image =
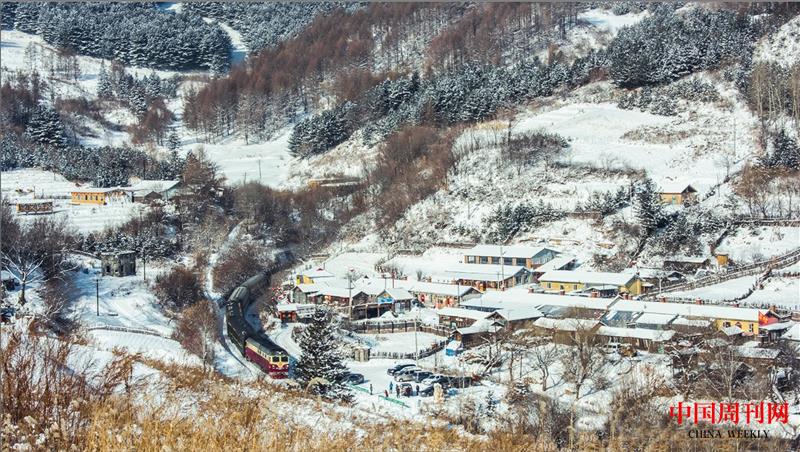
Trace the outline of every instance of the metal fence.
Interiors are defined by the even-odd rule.
[[[344,324],[343,328],[356,333],[375,334],[394,333],[415,331],[423,332],[445,337],[449,337],[452,333],[452,329],[444,326],[436,325],[416,324],[412,321],[398,321],[394,322],[355,322],[348,324]]]

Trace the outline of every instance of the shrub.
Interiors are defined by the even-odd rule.
[[[154,292],[163,305],[170,309],[179,310],[192,305],[202,298],[202,288],[198,276],[190,270],[181,266],[177,266],[165,275],[158,277],[154,288]]]

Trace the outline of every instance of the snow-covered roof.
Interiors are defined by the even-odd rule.
[[[501,245],[479,244],[463,253],[468,256],[487,256],[517,258],[532,258],[547,250],[550,250],[557,253],[558,251],[551,248],[543,247],[535,247],[523,245]]]
[[[444,271],[444,275],[455,280],[459,279],[479,281],[494,281],[499,282],[527,271],[526,267],[520,266],[485,264],[455,264]]]
[[[514,322],[513,321],[533,319],[541,318],[545,315],[536,308],[532,306],[528,307],[520,307],[509,309],[504,309],[496,311],[493,314],[499,315],[508,321]]]
[[[141,180],[130,188],[131,192],[145,194],[152,192],[162,193],[175,187],[181,182],[177,180]]]
[[[441,316],[455,317],[466,318],[476,320],[480,320],[485,318],[492,313],[472,309],[468,309],[453,307],[445,307],[440,309],[436,310],[436,315]]]
[[[111,188],[79,188],[71,189],[70,192],[75,193],[108,193],[113,192],[124,191],[127,189],[120,187],[115,187]]]
[[[695,317],[715,319],[738,320],[752,322],[758,322],[759,318],[758,316],[760,311],[756,309],[727,306],[691,304],[685,303],[653,302],[649,302],[637,300],[629,300],[619,299],[612,305],[612,309],[619,311],[650,312],[664,314],[672,314],[689,317]]]
[[[773,331],[777,331],[786,330],[792,327],[795,323],[787,321],[788,322],[778,322],[770,324],[759,326],[759,330]]]
[[[676,314],[662,314],[656,313],[649,312],[641,314],[635,321],[637,324],[660,325],[668,325],[676,318]]]
[[[744,332],[743,331],[740,327],[736,326],[730,326],[722,329],[722,333],[728,336],[740,335]]]
[[[480,309],[509,309],[530,307],[551,306],[570,308],[577,308],[605,310],[616,300],[611,298],[596,298],[540,293],[530,293],[525,290],[512,289],[505,291],[488,291],[480,297],[460,302],[462,306]]]
[[[595,284],[619,286],[625,285],[635,278],[635,275],[627,273],[597,272],[574,270],[554,270],[547,272],[540,277],[539,281],[565,282],[574,283]]]
[[[297,289],[306,294],[315,293],[319,291],[320,287],[323,285],[319,284],[307,283],[309,284],[297,284],[296,287]]]
[[[709,260],[707,257],[686,256],[680,255],[676,255],[664,259],[665,262],[692,263],[690,264],[702,264]]]
[[[632,274],[636,274],[638,273],[640,277],[645,278],[666,278],[677,275],[684,276],[679,272],[671,270],[666,270],[657,268],[643,267],[631,267],[623,270],[622,269],[622,273]]]
[[[795,324],[785,333],[781,337],[786,340],[795,341],[800,341],[800,324]]]
[[[711,323],[711,320],[701,319],[690,319],[682,316],[678,316],[672,323],[673,326],[678,325],[683,326],[698,327],[702,328],[703,327],[709,327]]]
[[[660,189],[659,193],[670,194],[677,194],[682,193],[685,191],[695,192],[698,191],[689,184],[683,181],[664,181],[659,184]]]
[[[576,260],[576,257],[572,255],[561,255],[554,258],[540,266],[535,269],[536,272],[546,272],[556,270],[561,270],[572,262]]]
[[[328,271],[321,268],[316,269],[310,269],[299,271],[298,274],[312,279],[319,278],[333,278],[335,275]]]
[[[364,293],[359,290],[355,289],[355,288],[351,290],[347,288],[336,287],[325,285],[318,285],[317,295],[330,296],[340,298],[349,298],[350,296],[355,297]]]
[[[417,281],[417,282],[412,283],[408,289],[412,293],[418,294],[420,293],[431,294],[454,297],[463,296],[471,291],[476,290],[472,286],[466,285],[449,284]]]
[[[470,326],[466,327],[457,328],[456,331],[462,335],[473,334],[490,331],[490,330],[495,323],[486,319],[480,319]]]
[[[290,312],[297,311],[297,306],[299,306],[295,303],[280,303],[276,305],[276,310],[279,312]]]
[[[762,348],[758,347],[734,346],[732,349],[736,356],[744,358],[765,359],[773,359],[777,358],[780,353],[780,351],[776,349]]]
[[[391,299],[396,300],[411,300],[415,297],[406,290],[402,288],[388,288],[382,291],[379,295],[384,293],[388,295]]]
[[[597,320],[569,318],[563,319],[556,319],[543,317],[538,319],[534,323],[534,325],[541,328],[563,331],[590,330],[601,323]]]
[[[650,340],[656,342],[662,342],[670,340],[676,333],[670,330],[657,330],[641,328],[624,328],[605,326],[601,326],[597,332],[598,335],[615,337],[620,337],[640,339]]]
[[[462,342],[453,340],[448,343],[446,347],[447,350],[458,350],[462,348]]]

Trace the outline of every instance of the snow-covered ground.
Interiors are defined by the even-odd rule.
[[[205,151],[207,156],[219,166],[220,171],[226,178],[228,184],[232,185],[249,181],[255,181],[271,187],[279,187],[283,185],[296,161],[289,153],[288,142],[291,132],[289,128],[279,133],[277,137],[269,141],[255,144],[245,144],[243,139],[229,140],[211,144],[205,143],[201,145]]]
[[[800,277],[787,277],[775,276],[767,279],[763,285],[763,289],[758,288],[749,296],[742,301],[745,303],[771,305],[775,305],[796,311],[800,311]]]
[[[755,285],[758,275],[753,275],[734,279],[721,283],[695,289],[687,291],[671,292],[671,296],[687,298],[698,298],[709,301],[720,301],[729,300],[743,296]]]
[[[717,248],[718,252],[729,252],[729,258],[735,262],[741,264],[767,259],[774,256],[783,254],[800,248],[800,227],[766,226],[759,226],[755,227],[740,227],[726,237]]]
[[[106,205],[70,205],[70,191],[75,189],[78,185],[67,180],[62,176],[53,172],[34,169],[19,169],[3,172],[0,176],[0,190],[2,197],[12,203],[21,202],[40,201],[44,200],[53,202],[54,217],[58,219],[65,218],[68,226],[81,233],[99,232],[111,227],[123,224],[146,210],[146,205],[125,200],[111,201]],[[32,221],[41,216],[18,213],[17,217],[24,222]]]
[[[367,345],[373,350],[379,352],[395,353],[403,351],[407,353],[414,352],[416,342],[417,350],[423,350],[428,348],[444,339],[442,337],[428,333],[420,332],[397,332],[399,333],[373,334],[360,334],[356,335]]]
[[[754,60],[759,61],[769,61],[777,63],[787,67],[800,60],[800,16],[797,16],[780,27],[776,33],[769,35],[761,40],[755,50],[754,55]]]

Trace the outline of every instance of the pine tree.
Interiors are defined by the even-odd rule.
[[[104,63],[101,67],[98,77],[97,94],[99,98],[104,99],[109,99],[113,97],[113,91],[111,81],[109,76],[106,70]]]
[[[182,142],[173,128],[168,135],[167,144],[167,149],[171,151],[175,151],[180,148]]]
[[[651,179],[647,178],[634,185],[634,201],[633,205],[636,218],[643,231],[643,235],[648,236],[656,230],[662,218],[661,202],[654,184]]]
[[[349,400],[351,396],[343,381],[347,373],[336,337],[336,330],[329,313],[318,308],[314,313],[312,320],[306,327],[298,341],[302,351],[302,356],[295,369],[295,377],[305,387],[315,378],[321,378],[327,381],[326,385],[318,384],[309,386],[309,390],[330,399]]]
[[[40,105],[33,114],[26,128],[25,136],[34,143],[55,146],[62,146],[65,142],[65,136],[63,126],[57,112],[51,107],[44,105]]]

